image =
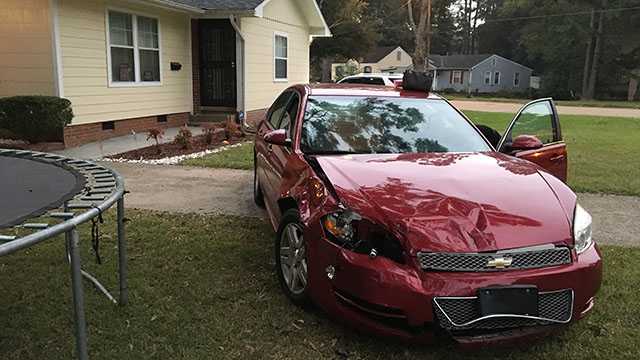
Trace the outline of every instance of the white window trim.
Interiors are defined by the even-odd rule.
[[[520,72],[514,72],[513,82],[513,86],[515,87],[519,87],[520,85],[520,80],[521,82],[520,76]],[[516,83],[516,78],[518,81],[517,85]],[[518,75],[517,77],[515,76]]]
[[[452,84],[462,84],[463,82],[463,72],[459,70],[454,70],[452,76]],[[456,74],[460,75],[459,76],[459,82],[456,81]]]
[[[275,31],[273,37],[273,72],[274,70],[273,81],[276,82],[288,82],[289,72],[289,45],[290,47],[289,37],[288,33],[280,32]],[[286,58],[276,56],[276,36],[284,37],[287,41],[286,54]],[[277,78],[276,65],[276,59],[282,59],[286,60],[287,67],[286,68],[287,78]]]
[[[492,85],[500,85],[501,81],[501,72],[499,71],[494,71],[494,81],[493,80]],[[496,78],[497,80],[497,82],[495,82]]]
[[[484,76],[484,84],[487,85],[492,85],[493,79],[493,75],[492,77],[493,72],[491,71],[485,71]],[[487,79],[488,77],[488,82],[487,83]],[[487,75],[488,73],[488,76]]]
[[[162,40],[161,35],[161,23],[159,17],[121,8],[106,7],[105,12],[106,50],[107,58],[107,67],[108,87],[118,88],[121,87],[138,87],[161,86],[163,83]],[[111,52],[109,18],[109,11],[124,13],[132,15],[132,34],[133,46],[113,45],[113,47],[134,49],[134,73],[135,81],[131,82],[125,82],[113,81],[112,74]],[[158,49],[138,47],[137,18],[139,16],[155,19],[158,25]],[[159,70],[160,80],[151,82],[147,81],[141,81],[139,54],[139,50],[151,50],[158,51]]]

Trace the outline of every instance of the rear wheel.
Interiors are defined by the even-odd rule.
[[[253,191],[253,195],[255,204],[260,207],[263,208],[265,204],[264,203],[264,199],[261,187],[260,186],[257,174],[257,156],[254,150],[254,168]]]
[[[290,209],[284,213],[279,227],[275,243],[276,268],[279,280],[284,292],[291,301],[298,305],[306,305],[309,301],[308,291],[309,285],[307,254],[307,249],[303,234],[303,227],[299,219],[298,211],[294,209]]]

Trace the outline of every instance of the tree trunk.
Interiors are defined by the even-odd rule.
[[[583,73],[583,80],[582,85],[581,98],[585,99],[587,95],[588,91],[589,77],[590,73],[593,42],[595,22],[595,9],[592,9],[591,12],[590,25],[589,32],[589,36],[586,48],[586,52]]]
[[[426,5],[428,0],[416,0],[419,4],[419,21],[416,25],[413,14],[413,1],[410,0],[407,5],[408,7],[408,11],[409,21],[415,34],[415,49],[412,57],[413,61],[414,69],[420,71],[426,71],[427,67],[426,58],[427,53],[425,41],[425,32],[427,17]]]
[[[629,81],[628,96],[628,101],[633,101],[635,98],[638,87],[638,80],[634,78],[631,78]]]
[[[323,57],[321,60],[321,82],[323,83],[327,83],[332,82],[331,75],[333,58],[329,57]]]
[[[603,39],[603,33],[604,13],[602,10],[599,15],[598,28],[596,33],[594,49],[588,86],[586,99],[592,100],[595,96],[595,91],[597,80],[597,75],[601,50]],[[607,5],[607,0],[602,0],[602,9],[606,9]]]
[[[426,33],[427,31],[426,38],[426,50],[424,70],[427,71],[429,63],[429,59],[431,52],[432,27],[431,16],[432,4],[432,0],[426,0],[427,2],[427,14]]]

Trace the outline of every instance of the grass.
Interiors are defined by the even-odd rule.
[[[561,121],[563,137],[568,147],[569,171],[568,178],[569,184],[575,191],[582,192],[621,194],[630,195],[640,195],[640,167],[635,157],[640,141],[640,119],[609,117],[599,117],[568,115],[561,115]],[[512,119],[513,114],[464,111],[474,122],[490,126],[502,133]]]
[[[447,343],[429,346],[408,345],[360,334],[329,319],[318,310],[303,310],[292,305],[281,292],[275,276],[272,249],[273,232],[262,220],[235,217],[190,215],[129,211],[128,237],[129,241],[130,306],[115,307],[85,282],[90,355],[92,359],[350,359],[459,359],[462,351]],[[0,282],[3,286],[0,316],[0,359],[68,359],[74,356],[68,269],[63,258],[63,242],[52,240],[28,250],[0,259]],[[496,349],[462,353],[467,359],[628,359],[640,357],[640,268],[632,265],[640,263],[640,249],[604,246],[605,274],[593,314],[556,336],[549,337],[526,348]],[[88,227],[82,227],[84,264],[112,288],[116,287],[113,221],[113,215],[108,215],[102,247],[105,264],[99,266],[93,263],[88,246]]]
[[[213,154],[200,158],[184,160],[181,164],[184,165],[217,168],[245,169],[246,170],[253,169],[253,145],[252,141],[247,143],[243,143],[241,146],[228,149],[218,153]]]
[[[640,101],[608,100],[557,100],[554,102],[558,105],[566,106],[589,107],[627,108],[640,109]],[[452,100],[484,101],[493,102],[516,103],[524,104],[532,100],[530,99],[507,98],[482,96],[472,97],[467,97],[466,95],[454,94],[443,94],[447,99]]]

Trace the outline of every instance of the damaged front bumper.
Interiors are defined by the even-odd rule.
[[[595,245],[578,256],[572,251],[572,263],[565,265],[533,269],[486,272],[434,272],[421,270],[416,258],[413,263],[401,264],[380,256],[374,258],[346,250],[324,239],[320,229],[310,229],[309,233],[318,235],[319,241],[310,242],[310,276],[313,283],[311,289],[314,300],[330,314],[354,327],[382,336],[391,336],[413,342],[431,342],[437,334],[444,333],[449,334],[460,343],[468,346],[506,342],[530,341],[537,334],[541,335],[558,329],[585,316],[593,307],[595,295],[601,283],[602,269],[600,253]],[[541,304],[546,301],[547,305],[536,318],[517,317],[485,318],[468,312],[476,311],[478,305],[473,301],[479,289],[495,286],[509,286],[513,285],[535,285],[539,291]],[[466,299],[444,310],[442,299]],[[470,321],[451,321],[456,316]],[[331,280],[327,275],[326,269],[332,269]]]

